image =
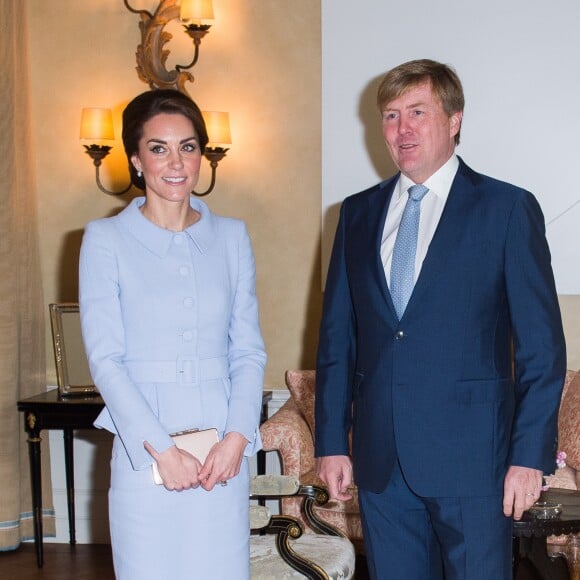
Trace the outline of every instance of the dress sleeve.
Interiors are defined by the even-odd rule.
[[[242,224],[236,241],[238,256],[238,272],[233,299],[232,312],[229,325],[228,340],[229,344],[228,353],[231,387],[226,433],[234,431],[241,433],[250,442],[246,454],[251,454],[261,446],[258,430],[263,386],[264,370],[267,359],[259,325],[258,306],[256,293],[254,257],[249,236],[244,225]]]
[[[104,427],[118,434],[121,439],[135,470],[146,469],[154,461],[142,444],[147,440],[159,453],[168,449],[173,443],[148,403],[144,394],[131,380],[123,364],[125,352],[125,334],[120,295],[117,249],[121,242],[110,219],[89,223],[85,231],[81,248],[79,270],[79,300],[83,340],[93,380],[106,404],[106,408],[96,422],[97,426]]]

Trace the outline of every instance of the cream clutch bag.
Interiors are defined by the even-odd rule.
[[[197,458],[203,465],[211,449],[219,440],[217,429],[211,427],[210,429],[200,430],[196,429],[172,434],[171,436],[175,444],[178,448],[186,451]],[[152,469],[154,482],[159,485],[163,483],[158,471],[157,463],[153,462]]]

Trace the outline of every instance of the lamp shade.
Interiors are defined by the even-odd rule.
[[[227,112],[205,111],[201,111],[205,122],[209,140],[208,145],[210,147],[221,147],[232,143],[231,138],[229,119],[229,115]]]
[[[114,140],[114,134],[111,109],[106,108],[82,108],[80,136],[81,139]]]
[[[180,13],[180,19],[183,21],[190,21],[197,24],[201,24],[201,21],[213,20],[214,16],[212,0],[181,0]]]

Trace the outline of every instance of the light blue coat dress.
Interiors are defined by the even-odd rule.
[[[109,496],[110,526],[116,576],[121,580],[200,579],[244,579],[249,577],[248,466],[245,458],[240,474],[224,487],[218,485],[210,493],[201,488],[172,493],[153,483],[151,470],[152,458],[142,445],[146,440],[160,453],[173,445],[169,434],[183,429],[217,427],[221,436],[231,431],[241,432],[249,441],[245,456],[255,453],[261,446],[258,428],[266,357],[258,319],[253,251],[243,222],[214,215],[202,201],[191,197],[191,206],[202,214],[199,221],[179,234],[158,227],[143,216],[139,209],[146,198],[137,198],[117,216],[93,221],[86,226],[81,250],[79,298],[83,337],[93,379],[107,405],[94,424],[115,433],[111,466],[111,486]]]

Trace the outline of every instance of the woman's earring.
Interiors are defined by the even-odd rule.
[[[142,177],[142,171],[138,170],[137,172],[137,176],[140,177]]]

